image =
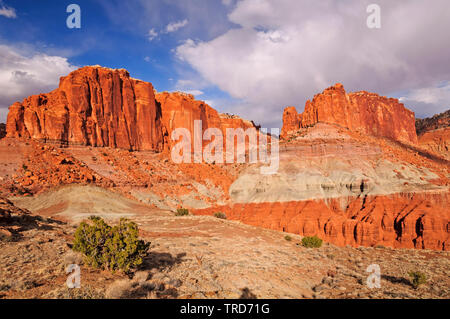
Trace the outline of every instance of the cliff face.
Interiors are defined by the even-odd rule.
[[[16,102],[10,108],[7,121],[7,137],[24,137],[67,144],[73,144],[116,147],[134,150],[162,150],[162,141],[160,111],[156,106],[152,84],[131,78],[126,70],[115,70],[99,67],[84,67],[61,78],[59,88],[47,94],[41,94],[28,97],[22,103]]]
[[[162,111],[162,120],[164,135],[164,143],[170,147],[174,142],[170,138],[174,129],[179,128],[185,128],[189,130],[192,139],[194,136],[194,120],[202,120],[202,132],[209,128],[217,128],[221,130],[225,141],[227,128],[240,128],[244,129],[255,127],[252,122],[244,120],[238,117],[225,115],[218,112],[203,101],[195,100],[192,95],[179,92],[168,93],[168,92],[156,93],[156,100]],[[209,144],[209,141],[204,142]]]
[[[359,197],[351,200],[346,209],[342,209],[341,199],[330,199],[326,202],[312,200],[308,201],[265,203],[250,203],[216,207],[193,211],[199,215],[211,215],[218,211],[224,212],[228,219],[239,220],[247,224],[308,236],[317,236],[336,245],[367,246],[382,245],[397,248],[410,248],[444,250],[450,250],[450,241],[448,232],[450,213],[448,206],[448,193],[446,194],[399,194],[388,196]]]
[[[294,107],[289,107],[285,109],[283,116],[283,125],[281,137],[287,138],[301,128],[312,126],[320,122],[337,125],[369,135],[387,137],[402,142],[410,144],[417,144],[414,113],[406,108],[400,103],[396,99],[383,97],[376,94],[363,91],[352,93],[346,93],[342,84],[337,84],[314,96],[312,101],[307,100],[303,114],[298,114]]]
[[[162,92],[155,95],[152,84],[131,78],[126,70],[121,69],[117,70],[94,66],[89,66],[77,70],[61,78],[59,88],[49,93],[30,96],[21,103],[17,102],[10,106],[6,128],[8,137],[23,137],[64,144],[117,147],[123,149],[160,151],[172,147],[171,134],[175,128],[186,128],[193,134],[195,120],[202,120],[203,131],[210,127],[222,129],[224,136],[226,127],[247,129],[254,126],[252,122],[221,114],[202,101],[196,101],[192,95],[176,92],[172,93]]]

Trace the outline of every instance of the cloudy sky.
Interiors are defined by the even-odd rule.
[[[450,109],[450,0],[346,0],[102,0],[80,1],[23,0],[19,1],[0,0],[0,122],[5,122],[8,105],[29,95],[56,89],[61,76],[80,66],[100,64],[107,67],[128,69],[133,77],[152,82],[157,90],[181,90],[190,92],[222,112],[234,113],[268,127],[280,127],[283,107],[292,105],[302,112],[306,100],[337,82],[343,83],[347,91],[367,90],[399,99],[420,118]],[[66,8],[73,2],[81,7],[81,29],[68,29]],[[377,3],[381,9],[381,28],[367,28],[368,4]]]

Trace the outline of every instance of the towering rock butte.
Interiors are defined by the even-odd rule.
[[[17,102],[10,106],[6,128],[8,137],[23,137],[58,143],[76,145],[106,146],[134,150],[146,150],[161,151],[171,146],[170,133],[177,127],[188,128],[193,134],[194,120],[203,120],[203,130],[209,127],[224,129],[228,127],[245,128],[252,127],[253,123],[237,118],[233,118],[220,114],[205,103],[194,99],[192,95],[181,93],[157,93],[156,100],[152,84],[131,78],[125,69],[111,69],[98,66],[88,66],[79,69],[60,79],[59,88],[49,93],[30,96],[21,103]]]
[[[115,70],[96,66],[81,68],[60,79],[59,88],[47,94],[41,94],[28,97],[22,103],[16,102],[10,108],[7,120],[7,137],[27,137],[35,139],[72,144],[115,147],[136,150],[162,150],[162,142],[160,113],[155,104],[154,93],[152,84],[131,78],[126,70]]]
[[[343,85],[338,83],[315,96],[312,101],[307,100],[303,114],[298,114],[295,107],[288,107],[284,110],[283,117],[283,125],[281,134],[281,138],[287,138],[301,128],[312,126],[320,122],[339,125],[353,131],[357,131],[366,134],[377,136],[386,137],[408,144],[418,144],[417,136],[415,128],[415,117],[413,112],[407,109],[396,99],[383,97],[376,94],[363,91],[352,93],[346,93]]]

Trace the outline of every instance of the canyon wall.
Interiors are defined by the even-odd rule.
[[[376,94],[363,91],[352,93],[347,93],[342,85],[338,83],[315,96],[312,101],[307,100],[303,114],[298,114],[295,107],[289,107],[284,110],[281,137],[285,139],[297,131],[301,128],[312,126],[319,122],[331,124],[335,124],[348,129],[375,136],[387,137],[408,144],[417,144],[417,136],[415,128],[415,120],[414,113],[406,108],[396,99],[383,97]]]

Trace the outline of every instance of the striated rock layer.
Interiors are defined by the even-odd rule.
[[[346,93],[343,85],[338,83],[315,96],[312,101],[307,100],[303,114],[298,114],[295,107],[289,107],[284,110],[281,137],[285,139],[296,132],[300,128],[308,127],[320,122],[339,125],[350,130],[359,132],[375,136],[386,137],[405,143],[412,144],[417,144],[417,137],[415,127],[415,120],[414,113],[406,108],[396,99],[383,97],[376,94],[363,91],[352,93]]]
[[[388,196],[365,196],[350,198],[337,198],[325,200],[315,200],[267,203],[247,203],[216,207],[193,211],[199,215],[211,215],[219,211],[225,213],[228,219],[239,220],[247,224],[309,236],[317,235],[327,241],[337,245],[368,246],[382,245],[398,248],[410,248],[444,250],[450,250],[450,220],[449,193],[423,193],[421,194],[396,194]],[[343,199],[348,204],[341,208]]]
[[[361,135],[332,124],[319,123],[311,127],[300,129],[294,138],[280,143],[279,169],[276,174],[268,176],[259,174],[257,166],[244,168],[229,189],[230,201],[226,204],[203,210],[195,210],[194,213],[211,215],[217,212],[224,212],[229,219],[239,220],[248,224],[309,236],[316,235],[331,243],[338,245],[369,246],[381,245],[402,248],[449,250],[450,219],[448,177],[450,167],[447,162],[436,160],[427,153],[417,153],[416,148],[377,137]]]

